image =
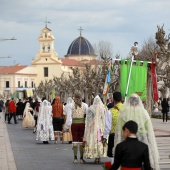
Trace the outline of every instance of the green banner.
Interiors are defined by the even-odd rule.
[[[13,95],[12,93],[12,98],[16,98],[14,99],[19,98],[19,93],[14,93]]]
[[[127,92],[127,97],[134,93],[136,93],[140,96],[142,100],[146,100],[147,90],[147,74],[148,68],[147,66],[148,64],[145,60],[142,65],[140,61],[136,61],[136,63],[133,63],[132,68],[130,80],[129,85],[128,94]],[[125,96],[127,85],[129,74],[131,62],[131,60],[128,60],[126,64],[125,61],[126,60],[121,60],[120,77],[120,91],[122,95],[123,98],[125,98]]]

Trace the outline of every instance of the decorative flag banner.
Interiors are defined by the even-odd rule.
[[[33,90],[31,89],[26,89],[27,98],[28,97],[32,97],[33,95]]]
[[[136,64],[132,65],[132,70],[130,78],[129,86],[127,96],[128,98],[131,94],[136,93],[137,93],[143,101],[146,100],[147,92],[147,73],[148,69],[147,65],[149,64],[145,61],[144,61],[141,67],[140,62],[141,61],[136,61]],[[131,60],[128,60],[126,65],[125,63],[125,60],[121,60],[120,77],[120,91],[122,95],[123,98],[125,98],[125,96],[127,85],[130,68],[131,64]]]
[[[12,93],[12,98],[19,98],[19,93],[14,93],[13,95]]]
[[[103,96],[106,96],[108,91],[108,86],[111,80],[111,75],[110,74],[112,63],[112,59],[111,62],[109,64],[107,73],[104,86],[103,92]]]
[[[151,68],[152,85],[153,87],[153,97],[155,102],[158,102],[158,98],[159,100],[158,95],[157,81],[156,70],[155,68],[156,64],[155,63],[151,63],[149,64]]]

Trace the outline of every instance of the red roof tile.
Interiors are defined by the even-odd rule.
[[[80,63],[81,62],[73,59],[70,59],[60,58],[64,66],[80,66],[78,67],[84,66]]]
[[[18,65],[10,66],[5,66],[1,68],[0,66],[0,74],[13,74],[26,67],[28,66],[21,66],[17,64]]]
[[[90,60],[88,64],[91,65],[103,65],[103,62],[99,60],[97,60],[93,59],[95,60]]]

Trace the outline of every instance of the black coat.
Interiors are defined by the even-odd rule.
[[[162,107],[162,113],[167,113],[169,110],[169,106],[167,101],[162,101],[161,105]]]
[[[148,146],[145,144],[137,140],[139,139],[135,138],[129,138],[129,136],[126,140],[120,143],[116,146],[114,159],[114,163],[111,168],[110,170],[117,170],[120,166],[124,167],[133,168],[138,168],[142,167],[142,163],[144,163],[144,169],[147,170],[151,170],[151,168],[149,158],[149,153]]]

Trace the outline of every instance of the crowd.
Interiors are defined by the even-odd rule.
[[[120,92],[114,92],[112,97],[109,98],[106,106],[98,95],[93,99],[92,105],[88,106],[86,103],[82,102],[82,97],[79,92],[75,92],[74,98],[69,97],[65,104],[61,103],[60,98],[56,97],[51,103],[45,98],[41,99],[37,98],[34,102],[32,98],[25,99],[23,103],[20,99],[16,104],[14,100],[15,99],[7,100],[5,104],[5,122],[11,123],[12,116],[16,125],[18,119],[22,119],[22,127],[28,129],[33,127],[33,133],[36,133],[36,141],[42,141],[45,145],[51,140],[58,144],[59,140],[61,143],[66,142],[72,143],[73,153],[73,162],[74,164],[78,163],[78,151],[79,149],[80,163],[85,163],[84,158],[89,159],[95,158],[94,163],[100,163],[102,157],[108,157],[111,164],[110,170],[115,170],[121,167],[121,170],[130,170],[131,168],[135,168],[135,170],[141,170],[142,166],[146,170],[159,170],[159,156],[151,120],[147,111],[144,107],[140,98],[137,94],[133,94],[122,104],[122,97]],[[163,109],[163,114],[165,114],[169,109]],[[162,107],[167,106],[163,99]]]

